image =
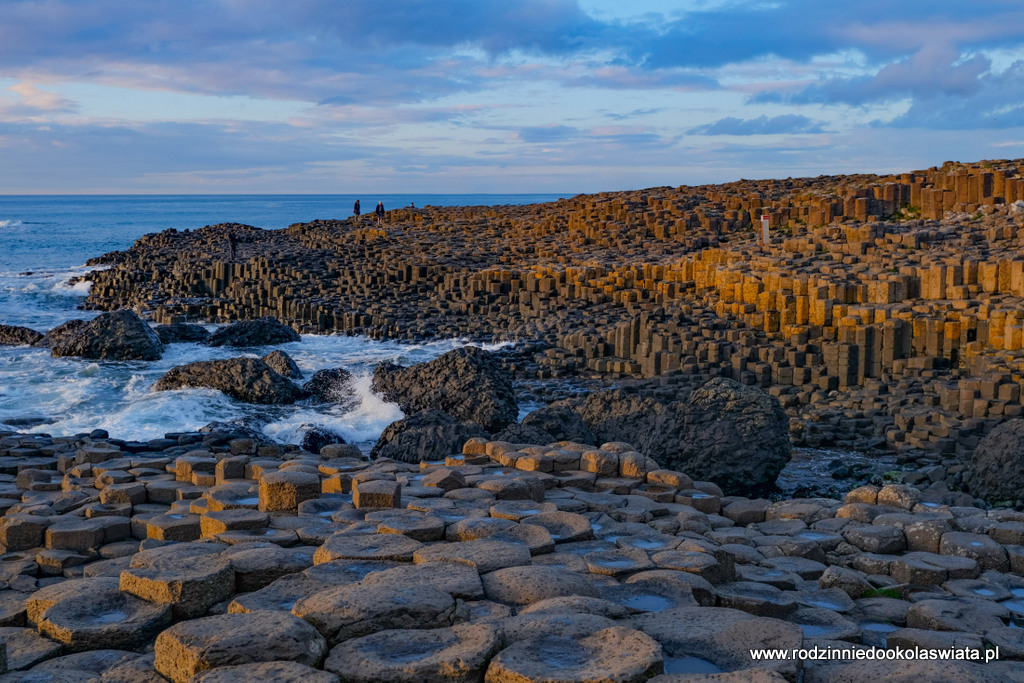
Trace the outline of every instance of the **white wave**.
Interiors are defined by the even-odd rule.
[[[340,434],[350,443],[363,443],[375,441],[389,424],[405,416],[397,404],[388,402],[371,390],[372,376],[368,373],[360,373],[353,378],[352,385],[356,396],[354,404],[328,407],[310,406],[296,406],[295,410],[280,419],[267,423],[263,428],[264,433],[280,442],[299,444],[310,426],[320,427]]]
[[[70,283],[70,277],[68,279],[56,282],[53,286],[52,291],[58,294],[66,296],[79,296],[83,297],[89,294],[93,283],[87,280],[83,280],[73,284]]]
[[[19,220],[15,219],[6,219],[4,220],[0,220],[0,229],[20,226],[23,223]]]

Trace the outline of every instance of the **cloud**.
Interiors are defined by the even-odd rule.
[[[578,129],[568,126],[551,124],[553,125],[526,127],[519,130],[516,137],[523,142],[547,144],[569,140],[576,137],[581,133]]]
[[[757,135],[792,134],[817,134],[827,132],[821,122],[816,122],[802,115],[786,114],[769,118],[765,115],[752,119],[741,119],[734,117],[726,117],[714,122],[687,130],[687,134],[712,136],[719,135],[734,135],[738,136]]]

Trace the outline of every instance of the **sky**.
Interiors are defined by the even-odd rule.
[[[836,3],[819,0],[188,0],[0,0],[0,194],[139,193],[577,193],[838,173],[907,171],[959,160],[1024,158],[1024,1],[1010,0],[870,0]]]

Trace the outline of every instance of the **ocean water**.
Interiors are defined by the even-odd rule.
[[[466,343],[460,340],[443,340],[415,345],[376,341],[361,337],[304,335],[301,342],[242,351],[191,344],[170,344],[159,362],[119,362],[50,357],[48,349],[0,346],[0,428],[13,422],[18,430],[63,435],[103,428],[118,438],[147,440],[171,431],[196,429],[212,421],[249,417],[261,424],[265,434],[283,443],[300,443],[305,432],[314,426],[331,429],[365,448],[373,443],[387,424],[403,416],[397,405],[386,403],[370,390],[370,373],[378,362],[389,360],[405,364],[424,362]],[[43,332],[71,318],[92,318],[96,313],[76,309],[88,292],[88,283],[69,285],[70,278],[87,272],[85,260],[110,251],[128,248],[139,236],[169,228],[192,229],[223,222],[241,222],[267,229],[280,229],[297,222],[349,217],[355,199],[360,198],[365,213],[382,200],[386,207],[517,204],[553,201],[562,195],[409,195],[357,196],[343,195],[229,196],[0,196],[0,324],[21,325]],[[351,406],[255,406],[237,402],[216,391],[195,389],[154,393],[151,385],[169,368],[190,362],[243,355],[262,356],[275,348],[284,349],[308,376],[318,369],[342,366],[355,374],[357,399]]]

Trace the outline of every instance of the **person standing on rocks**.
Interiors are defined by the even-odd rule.
[[[354,220],[357,222],[359,222],[361,214],[360,201],[357,199],[354,204],[353,212]]]
[[[382,201],[379,201],[376,207],[375,212],[376,217],[378,226],[384,226],[384,218],[385,212]]]
[[[229,260],[234,261],[236,257],[236,239],[233,231],[229,231],[227,234],[228,256]]]

